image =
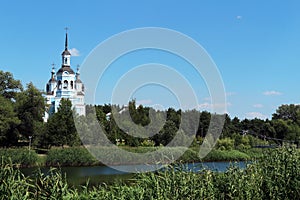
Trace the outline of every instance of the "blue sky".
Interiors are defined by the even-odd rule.
[[[300,1],[287,1],[271,0],[267,1],[251,0],[241,1],[237,0],[219,1],[215,0],[171,1],[166,0],[138,1],[40,1],[11,1],[1,2],[0,11],[0,69],[12,72],[16,78],[21,80],[24,85],[31,81],[40,89],[44,89],[46,83],[50,76],[51,64],[55,62],[57,70],[61,64],[60,55],[64,47],[64,27],[69,26],[69,48],[77,51],[78,56],[72,57],[71,63],[74,69],[83,62],[86,57],[97,45],[114,34],[130,29],[145,27],[162,27],[172,29],[183,33],[194,39],[205,48],[216,64],[222,76],[227,94],[227,110],[231,117],[250,118],[257,117],[270,118],[280,104],[300,103],[300,93],[298,89],[300,69]],[[156,61],[161,61],[179,69],[182,61],[168,55],[160,55],[156,52],[150,52],[136,53],[132,59],[121,59],[120,64],[112,68],[101,86],[102,90],[97,95],[98,104],[108,103],[108,98],[101,92],[108,93],[112,90],[113,79],[120,76],[132,67],[144,63]],[[144,91],[140,90],[134,96],[138,100],[147,104],[162,104],[166,107],[171,106],[176,107],[176,102],[168,92],[162,95],[161,88],[145,87]],[[196,90],[202,109],[209,109],[210,103],[207,92],[200,77],[193,77],[192,71],[183,70],[187,79],[195,86],[201,84]],[[126,64],[124,68],[119,67]]]

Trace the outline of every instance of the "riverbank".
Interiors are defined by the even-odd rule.
[[[15,149],[0,149],[0,156],[2,159],[2,163],[10,163],[17,164],[21,167],[32,167],[36,166],[40,167],[51,166],[98,166],[105,165],[91,155],[89,151],[83,147],[70,147],[68,148],[55,148],[51,149],[45,154],[38,154],[33,150],[29,150],[25,148]],[[187,149],[179,147],[174,148],[168,147],[161,152],[163,160],[157,157],[147,158],[148,164],[156,164],[158,159],[160,163],[175,162],[171,159],[174,152],[185,152],[176,162],[184,163],[201,162],[237,161],[243,161],[254,160],[262,156],[265,149],[230,150],[219,150],[213,149],[205,158],[199,158],[199,148],[191,148]],[[106,147],[102,147],[93,150],[94,154],[99,158],[106,156],[107,164],[112,165],[129,164],[143,164],[145,163],[140,163],[133,157],[120,158],[120,153],[111,148]],[[145,153],[159,150],[159,147],[122,147],[123,150],[134,153]],[[124,158],[126,161],[124,164]]]
[[[14,168],[10,165],[1,165],[0,174],[1,179],[0,189],[1,199],[85,199],[189,199],[272,199],[298,199],[300,192],[300,154],[298,150],[281,148],[266,152],[257,162],[250,164],[244,169],[233,166],[223,173],[217,173],[210,170],[203,170],[198,173],[184,170],[178,166],[170,166],[168,170],[159,171],[155,173],[147,173],[135,175],[129,184],[121,182],[110,185],[102,185],[88,189],[88,183],[80,189],[76,189],[68,184],[65,177],[61,175],[58,171],[53,170],[46,176],[40,173],[33,177],[25,177],[19,170]]]

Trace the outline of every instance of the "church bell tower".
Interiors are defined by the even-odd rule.
[[[61,55],[62,57],[62,63],[61,68],[57,71],[55,76],[55,71],[52,67],[51,75],[50,79],[46,85],[46,95],[47,113],[45,113],[44,121],[46,121],[53,113],[57,112],[60,102],[62,98],[68,99],[72,102],[72,106],[79,115],[85,115],[84,92],[84,85],[80,79],[79,74],[79,69],[78,67],[76,75],[71,67],[71,54],[68,49],[68,33],[66,28],[65,42],[65,46],[64,50]]]

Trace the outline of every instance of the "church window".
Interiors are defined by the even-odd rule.
[[[59,79],[58,84],[58,88],[60,91],[61,87],[61,81]]]
[[[71,81],[71,89],[73,89],[74,85],[73,86],[73,81]]]
[[[47,84],[46,89],[47,93],[50,92],[49,84]]]
[[[68,81],[66,80],[65,79],[63,88],[66,89],[68,88]]]
[[[67,64],[67,58],[65,58],[65,64]]]

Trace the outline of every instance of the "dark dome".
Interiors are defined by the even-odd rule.
[[[64,65],[58,70],[57,74],[62,73],[65,71],[66,71],[70,74],[75,74],[73,70],[72,70],[70,66],[66,66]]]
[[[71,54],[67,49],[63,51],[62,54],[63,55],[71,55]]]
[[[51,83],[52,82],[56,82],[56,79],[54,78],[52,78],[47,82]]]
[[[83,82],[79,79],[77,79],[76,78],[75,83],[81,83]]]

